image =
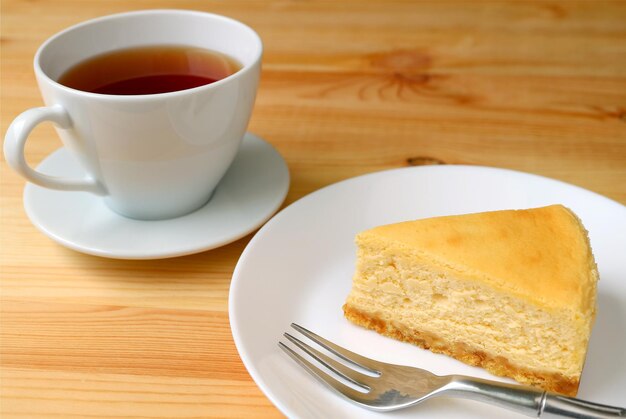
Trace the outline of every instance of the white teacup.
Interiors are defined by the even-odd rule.
[[[109,207],[120,214],[137,219],[162,219],[184,215],[204,205],[233,161],[246,130],[254,104],[261,66],[262,44],[257,34],[247,26],[232,19],[208,13],[178,10],[152,10],[106,16],[79,24],[54,35],[39,48],[34,59],[35,74],[46,106],[27,110],[16,118],[7,131],[4,146],[5,157],[10,166],[29,181],[43,187],[68,191],[84,191],[101,195]],[[237,60],[243,66],[239,71],[219,81],[191,89],[159,94],[126,96],[89,93],[64,86],[55,81],[67,70],[87,58],[110,51],[150,45],[182,45],[218,51]],[[35,171],[26,164],[24,156],[25,141],[34,127],[43,121],[53,121],[65,147],[75,155],[89,175],[83,179],[66,179],[49,176]]]

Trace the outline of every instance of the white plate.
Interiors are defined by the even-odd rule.
[[[110,210],[98,196],[83,192],[68,192],[51,190],[27,183],[24,194],[24,203],[27,214],[33,224],[45,234],[60,244],[81,252],[105,257],[125,259],[152,259],[179,256],[209,250],[232,242],[253,231],[270,218],[283,202],[289,188],[289,174],[285,161],[271,145],[257,136],[247,133],[244,138],[238,154],[208,203],[197,211],[181,217],[165,220],[143,221],[127,218]],[[84,175],[83,169],[65,149],[61,148],[49,156],[39,165],[38,170],[46,174],[76,178]]]
[[[504,381],[485,372],[447,357],[387,338],[353,325],[344,319],[341,307],[350,289],[355,259],[354,237],[357,232],[382,224],[427,217],[492,210],[530,208],[561,202],[575,211],[588,229],[601,276],[599,284],[599,309],[578,397],[599,403],[626,405],[626,207],[592,192],[551,179],[502,169],[465,166],[430,166],[386,171],[350,179],[330,186],[304,197],[279,213],[256,234],[243,253],[236,267],[231,284],[229,309],[232,332],[242,360],[259,387],[282,412],[291,417],[354,418],[381,417],[474,418],[518,416],[494,407],[470,401],[454,399],[435,399],[402,411],[385,414],[376,413],[356,407],[328,390],[308,374],[277,347],[277,342],[292,322],[296,322],[351,350],[382,361],[425,368],[437,374],[461,374]]]

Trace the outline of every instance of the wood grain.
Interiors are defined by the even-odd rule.
[[[265,50],[262,80],[250,128],[276,146],[286,159],[293,179],[286,204],[331,183],[357,175],[390,168],[426,164],[466,164],[502,167],[548,176],[587,188],[626,204],[626,1],[297,1],[286,0],[258,1],[62,0],[54,1],[3,0],[1,4],[1,126],[3,134],[17,113],[42,104],[32,70],[32,58],[38,46],[55,32],[86,19],[118,12],[150,8],[179,8],[209,11],[234,17],[254,27],[264,40]],[[238,257],[252,236],[207,253],[160,261],[117,261],[79,254],[51,242],[30,224],[21,205],[24,181],[1,163],[0,284],[1,417],[276,417],[281,416],[255,385],[240,360],[231,337],[227,313],[230,278]],[[37,127],[27,145],[27,160],[35,165],[61,144],[50,126]]]
[[[78,372],[4,368],[1,377],[3,381],[3,417],[69,417],[182,418],[228,417],[236,418],[251,417],[279,417],[251,381],[205,378],[111,374],[94,371],[87,373]]]

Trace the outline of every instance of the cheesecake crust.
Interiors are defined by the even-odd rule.
[[[463,344],[451,344],[443,340],[434,334],[416,330],[406,331],[401,330],[391,323],[345,304],[343,308],[344,314],[347,319],[356,324],[375,331],[386,336],[413,344],[436,353],[445,354],[472,366],[479,366],[495,375],[512,378],[521,383],[569,396],[576,396],[580,379],[567,377],[557,373],[526,369],[512,364],[505,357],[492,355]]]

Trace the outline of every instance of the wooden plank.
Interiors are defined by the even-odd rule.
[[[99,418],[121,417],[130,418],[195,418],[218,417],[230,418],[257,417],[277,418],[281,417],[252,382],[209,378],[174,377],[115,374],[96,372],[53,371],[9,368],[4,368],[1,375],[2,381],[1,387],[3,399],[0,408],[1,417]]]

